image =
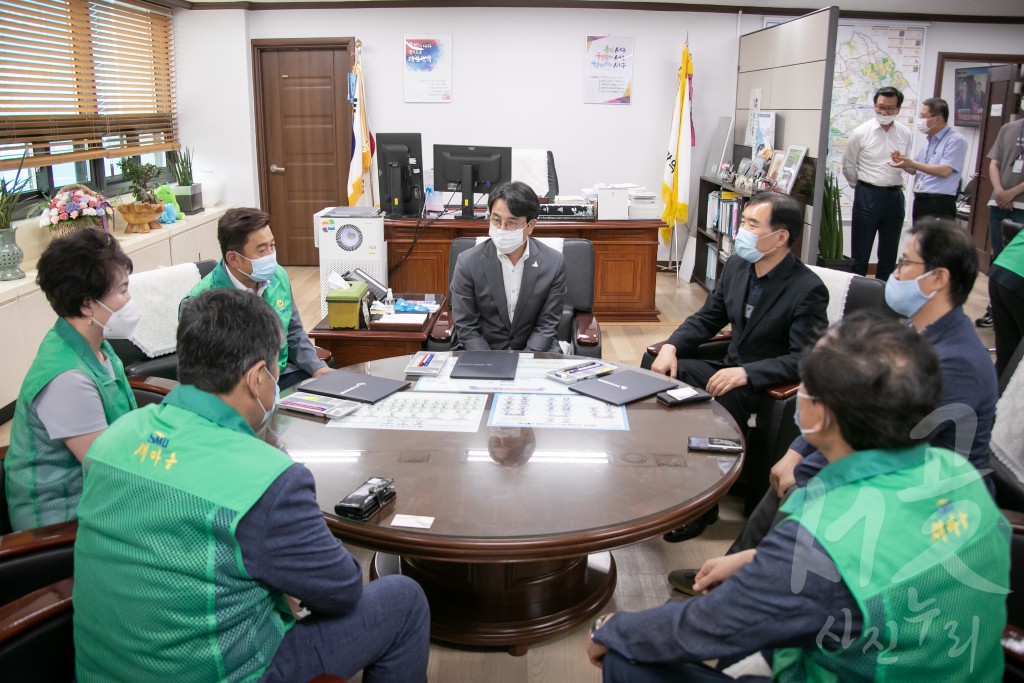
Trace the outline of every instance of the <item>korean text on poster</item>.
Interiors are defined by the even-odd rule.
[[[585,81],[585,103],[608,104],[629,104],[631,99],[631,88],[633,65],[633,38],[618,36],[587,36],[584,75]]]
[[[404,102],[452,102],[452,40],[450,36],[405,35],[404,44]]]

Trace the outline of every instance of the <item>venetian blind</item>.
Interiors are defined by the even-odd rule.
[[[177,147],[172,22],[167,10],[132,0],[0,0],[0,26],[4,26],[0,49],[0,161],[0,170],[15,168],[26,151],[25,167],[36,167],[65,162],[169,150]]]

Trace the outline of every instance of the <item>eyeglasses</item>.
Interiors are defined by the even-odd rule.
[[[524,229],[529,221],[527,221],[520,223],[514,222],[510,219],[503,222],[498,216],[492,216],[489,221],[490,226],[500,230],[513,231]]]
[[[915,261],[904,258],[900,258],[895,265],[895,270],[897,271],[901,270],[905,266],[914,265],[918,265],[925,266],[926,264],[920,261]]]
[[[895,114],[900,110],[900,106],[889,106],[875,105],[874,107],[875,111],[885,114]]]

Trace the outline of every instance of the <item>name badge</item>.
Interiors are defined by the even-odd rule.
[[[1024,159],[1018,158],[1014,163],[1012,170],[1015,173],[1022,173],[1024,170]]]
[[[750,304],[746,304],[745,307],[744,317],[748,319],[751,317],[753,310],[754,306]]]

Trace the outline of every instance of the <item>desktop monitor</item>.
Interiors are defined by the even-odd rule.
[[[488,193],[491,187],[500,183],[511,181],[511,147],[458,146],[454,145],[434,145],[434,189],[441,191],[461,191],[461,218],[474,218],[474,193]]]
[[[417,217],[421,215],[424,201],[422,146],[420,133],[381,133],[377,135],[378,181],[380,204],[382,210],[388,218]]]

